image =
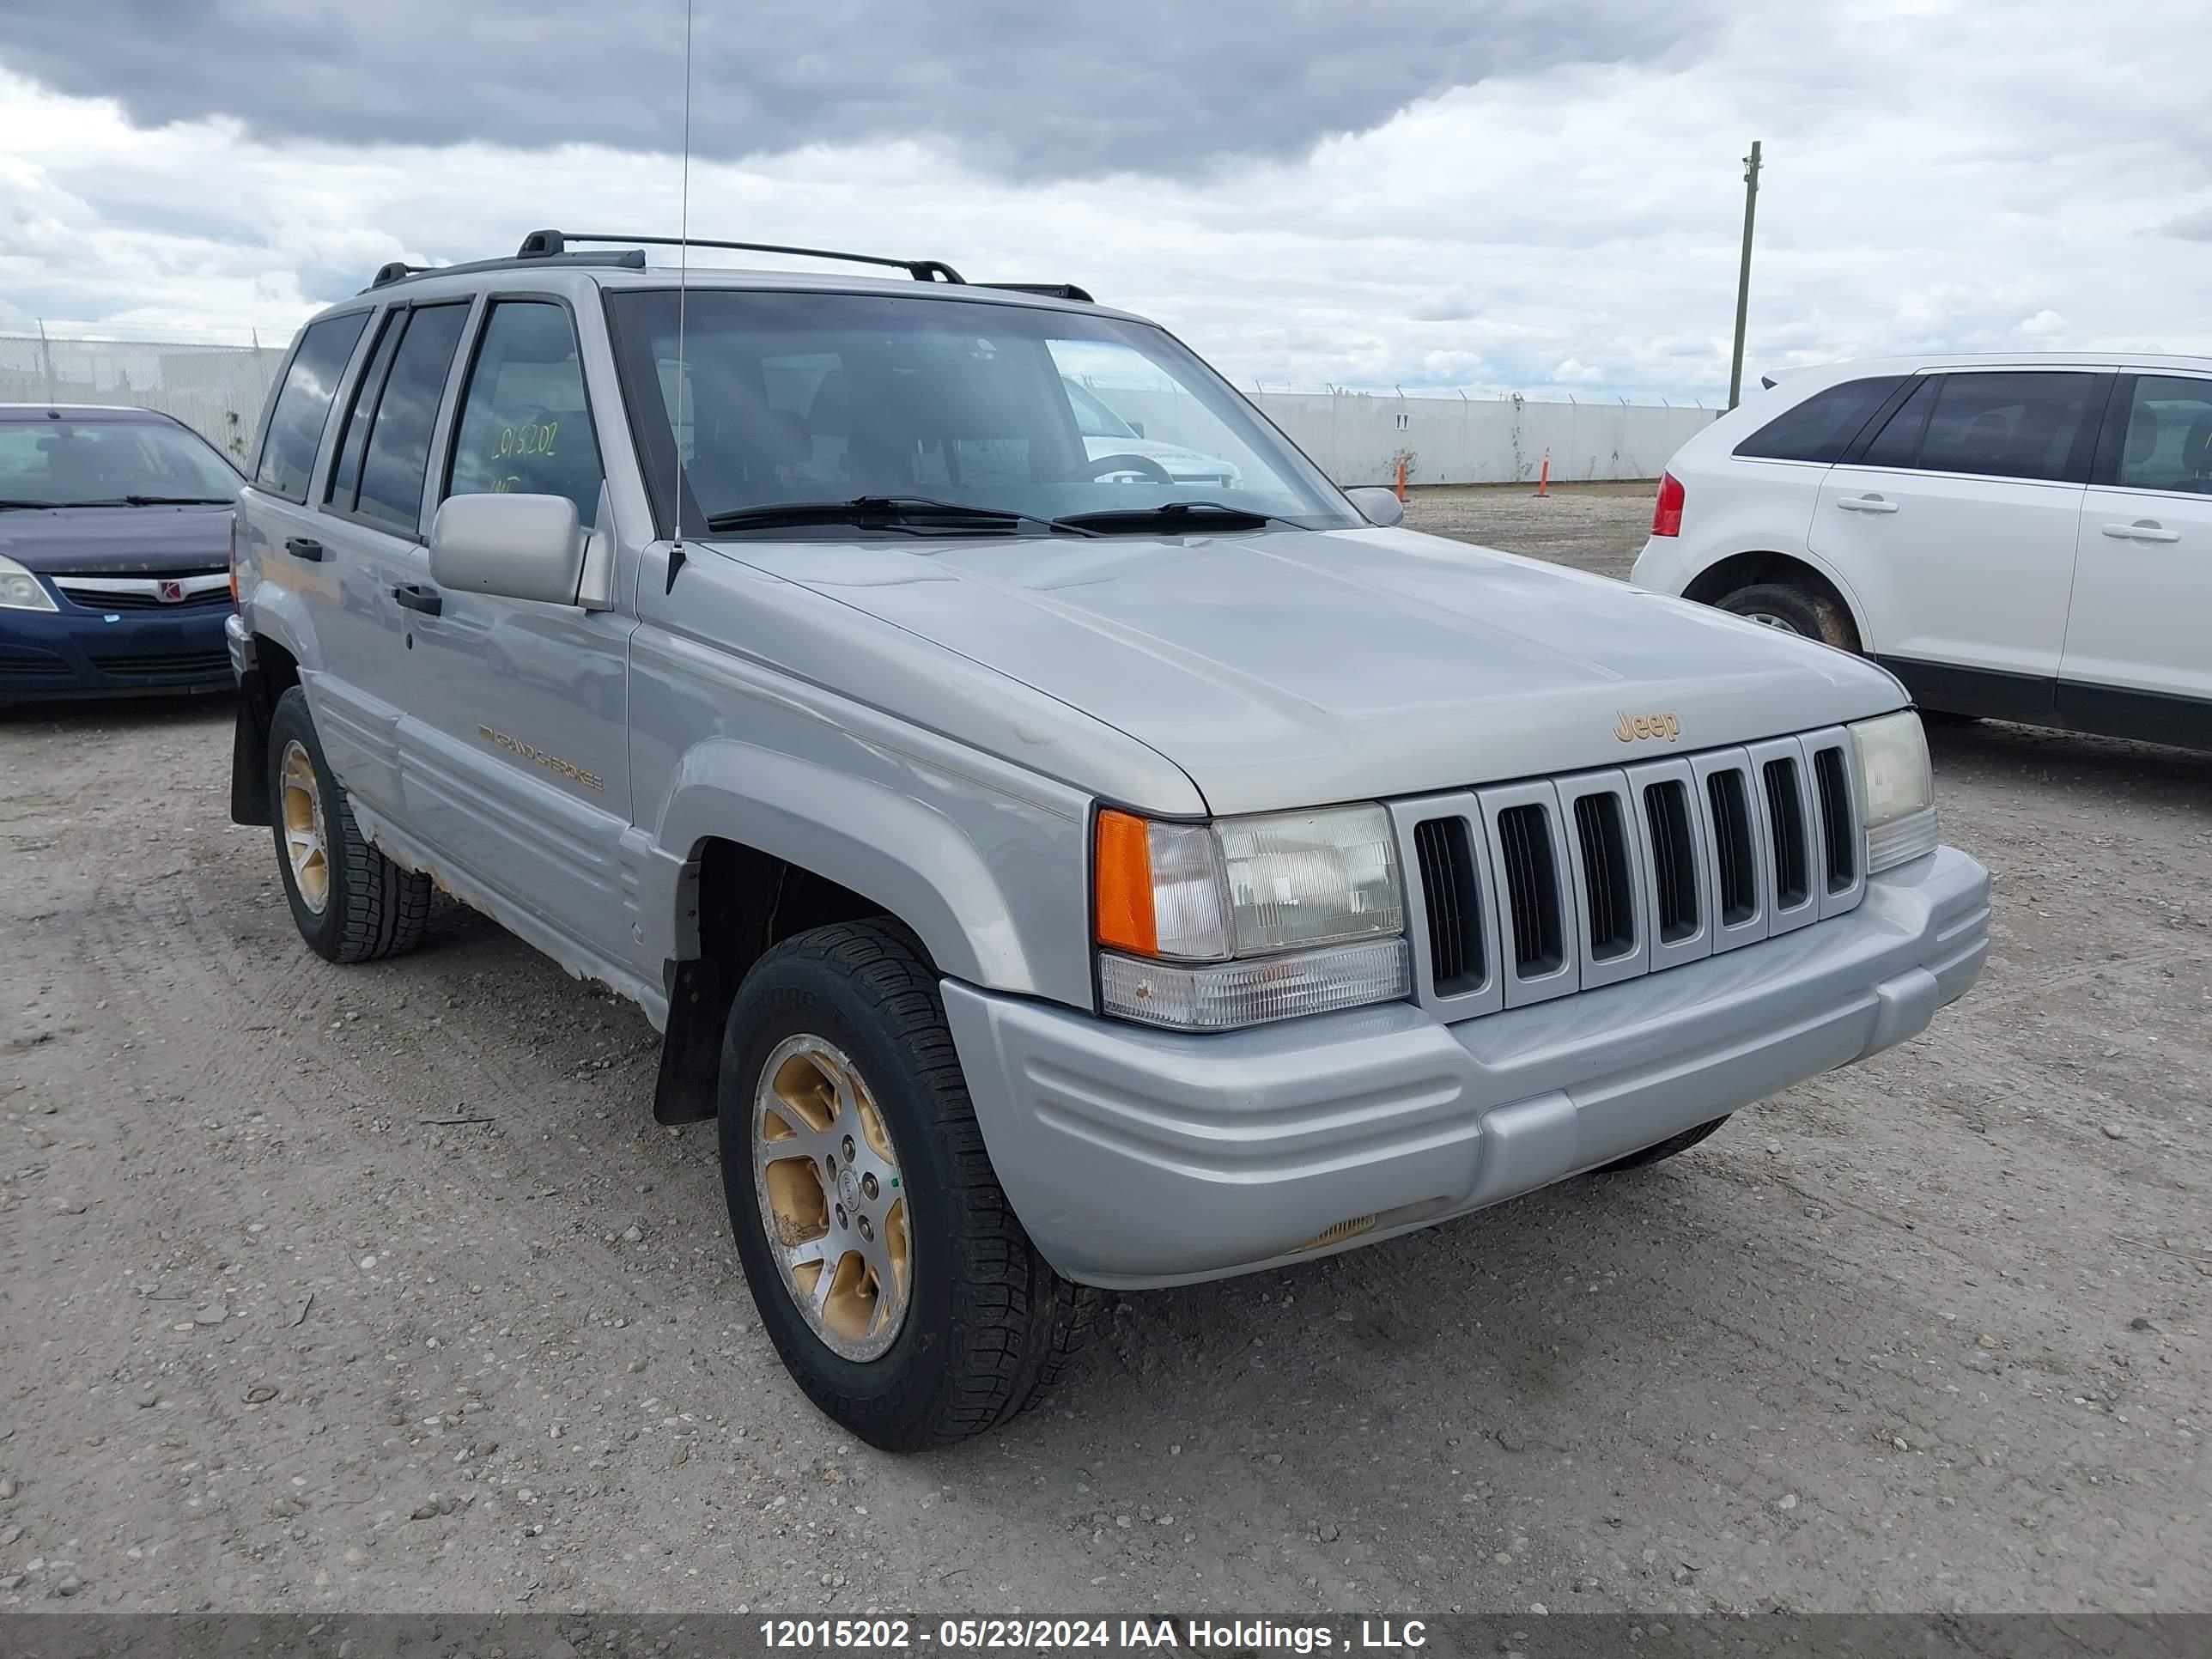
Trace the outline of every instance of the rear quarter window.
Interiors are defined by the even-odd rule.
[[[295,501],[305,501],[320,441],[344,369],[365,327],[368,313],[363,311],[322,319],[307,328],[275,400],[255,477],[256,485]]]
[[[1834,464],[1905,379],[1900,375],[1851,380],[1819,392],[1779,415],[1739,443],[1732,453],[1740,457],[1784,459]]]

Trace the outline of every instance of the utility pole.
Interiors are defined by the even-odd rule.
[[[1761,169],[1761,143],[1754,139],[1745,161],[1746,194],[1742,239],[1728,407],[1732,410],[1739,404],[1747,328],[1748,291],[1759,174]]]
[[[51,346],[42,316],[37,321],[41,352],[41,356],[48,403],[52,405],[57,399],[56,382]]]

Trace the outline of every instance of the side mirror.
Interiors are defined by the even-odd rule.
[[[1128,423],[1133,434],[1139,439],[1146,437],[1146,431],[1144,422],[1133,421]]]
[[[530,494],[472,494],[451,496],[439,506],[429,539],[431,574],[440,587],[518,599],[570,605],[577,605],[585,561],[586,539],[574,503],[565,496]]]
[[[1402,525],[1404,518],[1403,505],[1392,488],[1385,486],[1359,486],[1347,489],[1344,493],[1369,524],[1380,527],[1391,527]]]

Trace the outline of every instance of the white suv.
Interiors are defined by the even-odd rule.
[[[1798,372],[1754,397],[1687,442],[1671,460],[1632,581],[1870,655],[1897,674],[1923,708],[2212,748],[2212,358],[2041,356],[1862,361]]]

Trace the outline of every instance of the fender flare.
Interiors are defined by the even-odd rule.
[[[264,580],[256,583],[242,609],[247,629],[252,635],[267,639],[289,653],[304,678],[321,672],[323,666],[315,629],[303,598],[298,592]]]
[[[927,803],[871,781],[726,737],[703,742],[686,755],[677,772],[657,829],[658,848],[672,867],[682,866],[711,838],[738,842],[836,882],[900,918],[920,937],[939,970],[953,977],[999,990],[1048,995],[1018,933],[1006,884],[980,848],[957,825]],[[688,922],[678,915],[678,941]]]

